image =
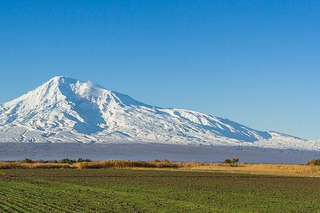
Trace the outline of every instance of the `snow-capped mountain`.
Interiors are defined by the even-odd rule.
[[[39,87],[11,101],[0,105],[0,142],[70,142],[93,143],[127,142],[131,141],[138,142],[153,142],[185,144],[225,145],[240,146],[253,146],[277,148],[287,148],[320,150],[319,142],[313,142],[274,132],[258,131],[227,119],[194,111],[174,108],[162,108],[145,104],[135,100],[127,95],[108,90],[90,82],[83,82],[75,79],[64,77],[54,77]]]

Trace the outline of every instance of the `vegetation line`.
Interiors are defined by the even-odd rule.
[[[119,160],[93,161],[86,159],[79,158],[78,160],[72,160],[67,158],[59,161],[34,161],[30,159],[25,159],[21,161],[0,162],[0,169],[4,170],[7,169],[96,169],[119,168],[157,169],[173,169],[183,171],[205,171],[241,173],[252,174],[264,174],[273,175],[290,176],[313,177],[320,177],[320,167],[318,163],[320,160],[309,160],[306,165],[280,164],[255,164],[239,163],[239,158],[226,159],[223,163],[197,162],[171,162],[166,159],[160,160],[156,159],[151,161],[141,161]],[[0,176],[5,174],[0,172]]]

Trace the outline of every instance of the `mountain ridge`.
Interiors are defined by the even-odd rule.
[[[60,76],[56,76],[35,89],[13,100],[0,105],[0,138],[3,138],[1,142],[49,142],[53,143],[61,142],[101,143],[131,141],[146,142],[156,142],[182,144],[218,145],[241,146],[254,146],[275,148],[279,147],[303,149],[320,149],[316,141],[308,141],[295,137],[271,131],[259,131],[225,118],[209,115],[196,111],[174,108],[163,108],[146,104],[136,100],[127,95],[105,89],[101,86],[88,81],[80,81],[76,79]],[[310,143],[304,148],[301,144],[305,144]]]

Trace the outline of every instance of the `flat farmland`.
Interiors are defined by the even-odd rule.
[[[143,170],[121,169],[9,169],[0,171],[0,212],[320,212],[320,178],[240,174],[216,172],[176,171],[164,170]]]

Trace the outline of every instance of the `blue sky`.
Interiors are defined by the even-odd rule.
[[[64,1],[8,1],[0,0],[0,104],[11,100],[38,86],[54,76],[61,75],[95,82],[108,89],[127,94],[140,101],[157,106],[186,108],[214,115],[222,116],[259,130],[274,130],[309,139],[320,139],[320,133],[320,1],[163,1]]]

